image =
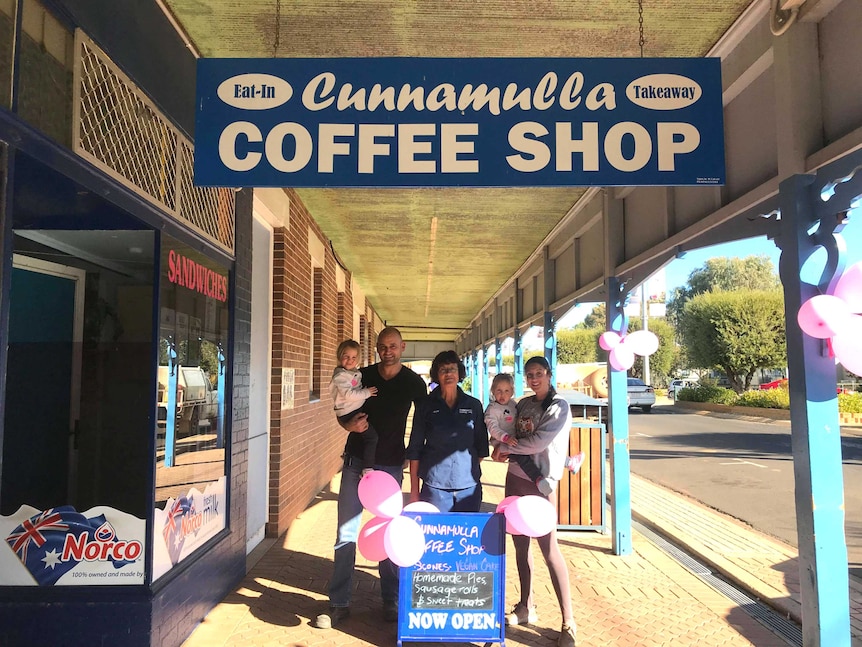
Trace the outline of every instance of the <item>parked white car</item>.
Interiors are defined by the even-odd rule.
[[[650,385],[645,384],[640,378],[627,378],[628,406],[641,408],[644,413],[649,413],[656,400],[654,389]]]
[[[681,389],[696,386],[697,382],[693,380],[683,379],[675,379],[671,381],[668,390],[668,396],[672,399],[676,399],[678,393]]]

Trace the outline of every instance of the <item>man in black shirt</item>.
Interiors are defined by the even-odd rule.
[[[344,462],[338,500],[338,528],[335,549],[334,572],[329,585],[330,613],[317,616],[316,627],[329,629],[348,616],[358,536],[363,508],[358,495],[358,485],[361,477],[363,444],[361,436],[370,423],[377,430],[378,440],[374,469],[386,471],[401,484],[406,451],[404,441],[407,417],[411,407],[427,395],[425,382],[414,372],[401,364],[401,356],[406,346],[397,328],[387,327],[378,334],[376,349],[380,359],[378,363],[361,369],[363,386],[378,388],[376,397],[367,399],[362,412],[343,425],[349,433],[345,447]],[[398,567],[387,559],[379,563],[380,584],[385,621],[396,622],[398,614]]]

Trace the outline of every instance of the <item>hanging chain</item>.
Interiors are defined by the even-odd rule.
[[[276,0],[275,25],[275,29],[273,51],[273,58],[277,57],[280,44],[280,24],[281,4],[281,0]]]
[[[644,36],[643,13],[643,0],[638,0],[638,10],[639,32],[639,37],[640,57],[643,58],[644,54],[644,47],[645,41]]]

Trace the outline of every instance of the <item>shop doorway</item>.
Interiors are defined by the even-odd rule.
[[[74,500],[77,480],[77,452],[75,432],[79,416],[81,355],[85,270],[15,254],[11,279],[7,372],[7,403],[18,403],[5,409],[4,456],[39,455],[40,461],[5,461],[2,484],[4,501],[21,502],[43,509]]]

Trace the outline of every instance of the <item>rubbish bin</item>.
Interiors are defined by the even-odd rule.
[[[580,471],[576,475],[566,471],[559,485],[557,492],[558,530],[593,530],[604,532],[606,527],[605,502],[605,475],[606,427],[604,423],[587,421],[585,422],[573,422],[570,433],[568,454],[574,455],[582,451],[587,455]]]

